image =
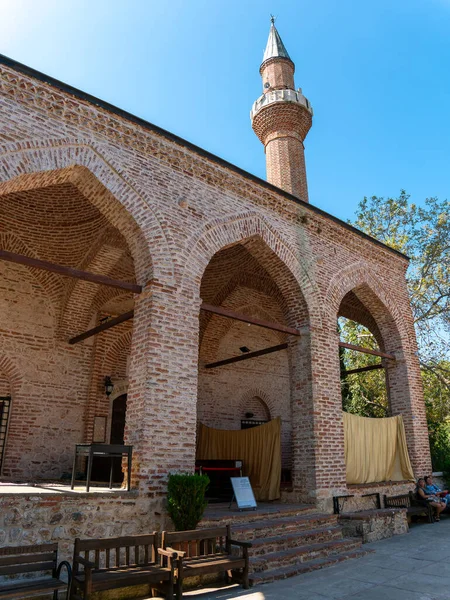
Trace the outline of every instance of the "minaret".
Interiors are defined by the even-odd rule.
[[[275,20],[272,16],[269,36],[260,70],[263,86],[263,95],[254,103],[250,114],[253,129],[265,147],[267,176],[269,182],[303,200],[308,201],[307,182],[303,142],[312,124],[313,111],[309,102],[302,93],[301,89],[295,90],[294,79],[295,66],[286,49],[274,24]]]

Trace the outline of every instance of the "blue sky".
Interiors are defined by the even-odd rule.
[[[310,202],[343,219],[352,218],[358,201],[365,195],[395,195],[404,187],[419,204],[428,196],[450,198],[450,0],[317,0],[313,2],[294,0],[37,0],[0,0],[0,52],[131,112],[190,141],[265,179],[265,159],[262,146],[252,131],[248,114],[253,102],[261,93],[259,69],[269,30],[271,13],[277,16],[276,26],[296,66],[296,82],[315,108],[314,124],[305,142]]]

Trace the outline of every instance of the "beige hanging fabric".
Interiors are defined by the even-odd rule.
[[[279,417],[267,423],[253,428],[242,430],[221,430],[208,427],[200,423],[199,427],[197,447],[197,459],[208,460],[242,460],[244,470],[243,474],[249,477],[257,501],[263,501],[274,500],[280,498],[281,466],[281,421]]]
[[[409,458],[403,421],[401,416],[385,418],[367,418],[343,412],[344,426],[345,456],[347,479],[348,484],[358,484],[389,481],[414,480],[414,476]]]

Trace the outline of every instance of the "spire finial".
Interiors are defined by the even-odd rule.
[[[263,62],[271,58],[279,57],[284,58],[290,59],[289,55],[285,47],[275,26],[276,17],[271,13],[271,26],[267,43],[263,58]]]

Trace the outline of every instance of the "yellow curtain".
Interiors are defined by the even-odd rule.
[[[345,455],[347,479],[347,483],[352,484],[388,481],[415,480],[409,458],[403,421],[401,416],[386,418],[367,418],[343,412],[344,424]]]
[[[265,501],[278,499],[280,495],[281,467],[281,421],[279,417],[267,423],[247,430],[223,430],[210,428],[200,423],[197,447],[197,459],[210,460],[243,460],[244,474],[249,477],[257,501]]]

